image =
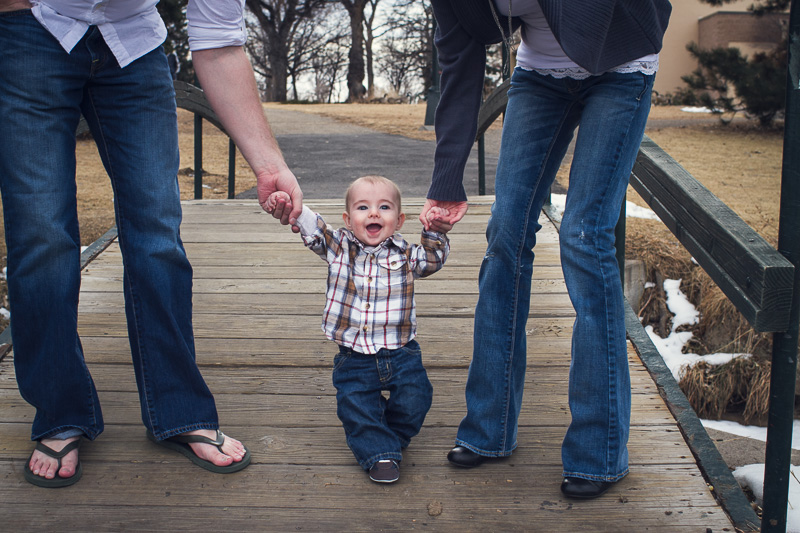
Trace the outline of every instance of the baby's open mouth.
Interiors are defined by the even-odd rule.
[[[368,232],[374,233],[379,232],[382,228],[381,224],[377,224],[373,223],[374,224],[368,224],[366,228]]]

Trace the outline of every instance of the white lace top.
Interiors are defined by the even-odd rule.
[[[512,16],[519,17],[524,21],[521,29],[522,41],[516,55],[517,66],[524,69],[559,78],[585,79],[591,76],[589,72],[572,61],[564,52],[550,29],[537,0],[494,0],[500,24],[504,27],[510,10]],[[609,71],[625,73],[640,72],[647,74],[655,74],[658,69],[658,54],[651,54],[615,67]]]

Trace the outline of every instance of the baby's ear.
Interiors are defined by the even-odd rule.
[[[351,227],[350,220],[350,216],[349,214],[346,210],[342,215],[344,223],[348,229],[352,229]]]
[[[400,213],[398,216],[398,220],[396,228],[397,230],[401,229],[405,221],[406,217],[405,213]]]

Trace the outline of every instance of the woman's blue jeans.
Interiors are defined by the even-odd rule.
[[[401,348],[392,350],[382,349],[375,355],[362,354],[341,346],[334,360],[333,383],[337,390],[337,414],[343,425],[348,445],[362,468],[366,470],[379,460],[393,459],[399,462],[402,458],[402,449],[408,446],[412,437],[418,434],[432,403],[433,390],[422,362],[421,350],[417,341],[413,340]],[[382,391],[389,392],[388,399],[382,395]]]
[[[615,255],[614,230],[646,123],[654,77],[638,73],[607,73],[584,80],[558,79],[517,68],[512,77],[495,186],[496,196],[487,230],[488,245],[479,276],[480,297],[475,311],[474,350],[466,387],[467,414],[459,426],[456,443],[484,456],[509,456],[516,446],[526,367],[526,324],[529,312],[534,251],[540,212],[578,125],[565,211],[560,230],[560,245],[563,274],[575,312],[569,380],[569,403],[572,419],[561,448],[564,475],[599,480],[616,481],[628,472],[627,442],[630,416],[630,390],[621,281]]]
[[[218,427],[215,403],[196,365],[191,318],[192,271],[179,236],[181,213],[177,176],[179,163],[175,98],[167,62],[161,47],[121,69],[95,26],[91,27],[69,55],[27,10],[0,14],[0,180],[6,231],[8,280],[16,375],[21,395],[36,409],[31,438],[35,439],[78,430],[93,440],[104,428],[101,410],[93,381],[86,366],[77,327],[80,274],[80,241],[76,202],[76,128],[82,112],[86,118],[113,186],[116,221],[123,258],[125,309],[143,422],[160,439],[194,429]]]

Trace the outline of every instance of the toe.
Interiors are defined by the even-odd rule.
[[[215,446],[207,444],[198,443],[194,443],[190,445],[197,456],[218,466],[227,466],[233,462],[233,458],[219,451]]]
[[[212,463],[217,466],[227,466],[234,462],[234,456],[228,454],[226,447],[230,439],[226,438],[222,448],[222,452],[214,445],[202,443],[190,443],[190,446],[196,455],[201,458]],[[202,435],[212,439],[216,437],[216,431],[210,430],[199,430],[188,433],[191,434]]]
[[[227,455],[231,457],[235,461],[241,461],[244,456],[246,452],[244,445],[239,441],[230,437],[225,436],[225,442],[222,447],[222,451]]]
[[[62,460],[62,465],[60,469],[58,467],[58,460],[40,451],[35,450],[30,461],[30,468],[33,473],[47,479],[53,479],[58,475],[59,477],[66,478],[73,476],[76,472],[79,457],[77,448],[67,454]],[[59,451],[78,438],[72,438],[64,440],[48,439],[43,439],[42,443],[55,451]]]

